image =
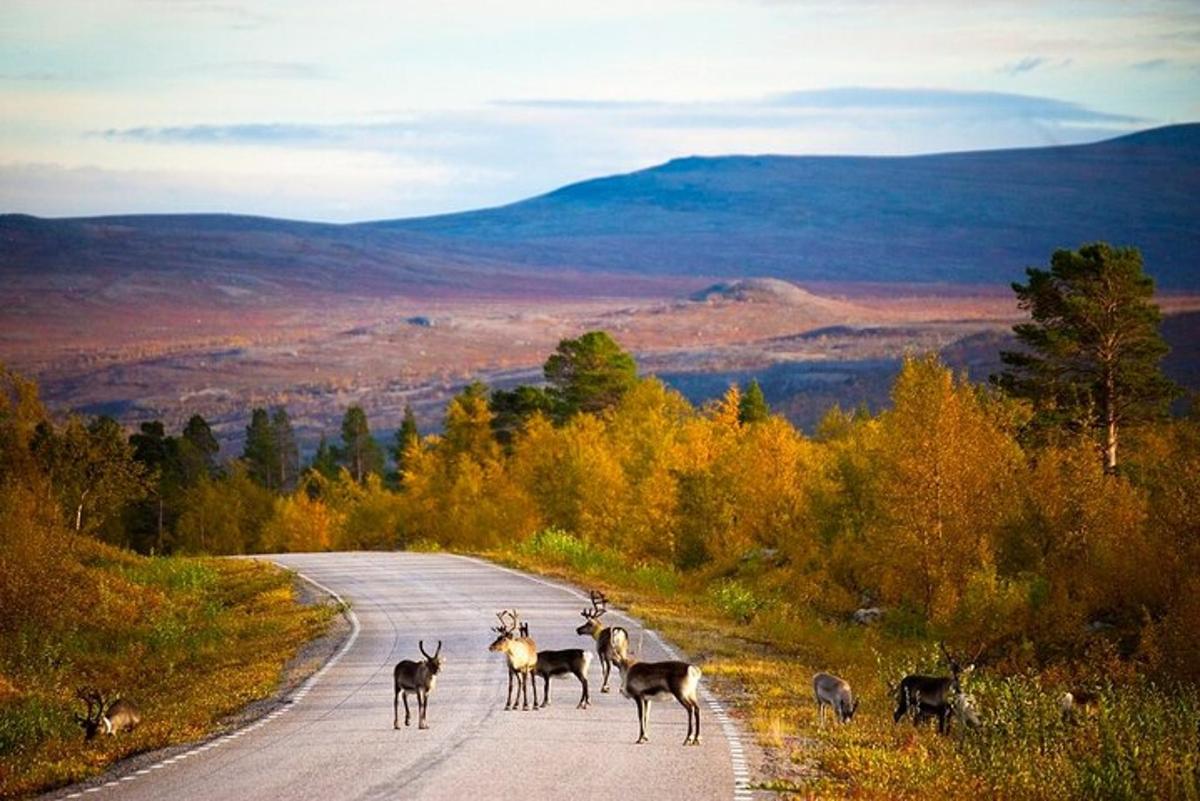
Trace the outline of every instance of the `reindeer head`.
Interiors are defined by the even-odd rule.
[[[600,632],[604,629],[604,625],[599,622],[599,618],[607,611],[607,600],[603,593],[594,590],[590,592],[591,609],[585,609],[581,611],[581,615],[587,621],[576,629],[577,635],[589,635],[597,638]]]
[[[431,674],[436,675],[440,670],[442,665],[442,661],[440,657],[440,653],[442,646],[442,641],[439,640],[435,652],[432,656],[427,653],[423,646],[423,641],[419,641],[419,649],[427,664]]]
[[[86,716],[76,714],[75,719],[85,733],[85,740],[91,741],[99,732],[103,724],[103,719],[106,703],[102,694],[94,688],[79,688],[76,693],[76,697],[87,705]]]
[[[944,656],[952,673],[954,687],[957,692],[961,692],[961,678],[973,672],[975,668],[975,661],[982,655],[983,649],[982,647],[964,668],[961,662],[949,653],[942,641],[939,641],[938,645]]]
[[[496,652],[506,652],[516,635],[519,625],[519,618],[515,610],[503,610],[496,615],[501,624],[492,628],[498,635],[489,647],[489,651]]]

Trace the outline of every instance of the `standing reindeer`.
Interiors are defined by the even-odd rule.
[[[410,726],[410,711],[406,695],[413,691],[416,695],[419,712],[419,729],[428,729],[427,718],[428,695],[435,689],[437,676],[442,666],[440,655],[442,643],[439,639],[434,655],[430,656],[423,647],[423,641],[419,641],[419,649],[424,659],[419,661],[409,660],[402,660],[394,667],[394,729],[400,729],[398,714],[399,702],[402,698],[405,710],[405,726]]]
[[[576,629],[577,635],[590,635],[595,639],[597,653],[600,659],[602,668],[602,693],[609,693],[608,681],[613,664],[619,664],[628,657],[629,636],[626,629],[619,626],[607,627],[598,620],[607,610],[607,600],[603,593],[593,590],[590,594],[592,609],[585,609],[580,613],[587,621]]]
[[[854,699],[849,684],[843,679],[828,673],[821,672],[814,675],[813,680],[813,690],[818,709],[820,724],[824,726],[825,707],[829,706],[833,711],[836,719],[839,723],[849,723],[853,717],[858,707],[858,700]]]
[[[133,731],[141,722],[140,710],[131,702],[120,698],[108,703],[98,690],[85,688],[77,691],[76,696],[87,705],[86,716],[75,715],[78,724],[83,728],[86,740],[92,740],[102,729],[104,734],[113,736],[122,731]]]
[[[519,683],[517,689],[517,701],[522,702],[522,710],[529,710],[528,687],[531,673],[535,670],[538,659],[536,644],[528,635],[528,627],[520,624],[518,615],[515,609],[511,611],[506,610],[496,613],[501,625],[492,629],[499,634],[489,647],[489,651],[504,653],[507,660],[509,681],[505,710],[517,709],[517,705],[512,698],[514,680],[519,676]],[[536,677],[533,681],[534,709],[538,709]],[[506,623],[506,617],[511,621]]]
[[[684,707],[688,715],[688,729],[683,745],[700,745],[700,708],[697,698],[698,685],[702,675],[699,667],[682,661],[669,661],[648,663],[627,657],[617,663],[621,676],[620,694],[635,701],[638,709],[639,731],[638,745],[650,741],[646,733],[651,699],[657,696],[670,694]]]
[[[974,670],[974,660],[965,668],[948,652],[943,643],[938,644],[951,670],[951,677],[937,677],[915,674],[904,676],[897,689],[898,706],[894,714],[894,721],[898,722],[907,714],[911,715],[915,725],[931,717],[937,720],[939,733],[946,734],[950,719],[958,709],[971,709],[974,720],[979,720],[962,689],[960,677]]]
[[[537,676],[544,678],[543,696],[541,705],[542,709],[550,704],[550,693],[551,678],[571,674],[579,680],[582,688],[582,694],[576,708],[585,710],[590,705],[589,688],[587,674],[592,656],[590,652],[579,649],[566,649],[562,650],[542,650],[537,653],[537,660],[533,673],[535,685]]]

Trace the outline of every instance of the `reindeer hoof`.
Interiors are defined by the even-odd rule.
[[[419,724],[419,729],[423,730],[427,730],[429,728],[428,724],[421,724],[420,726]]]
[[[607,686],[603,686],[600,690],[601,693],[609,693],[611,689]]]
[[[635,744],[642,744],[647,743],[649,742],[649,738],[644,736],[642,736],[637,740]]]

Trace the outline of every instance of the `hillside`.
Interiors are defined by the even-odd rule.
[[[1090,145],[904,157],[738,156],[678,159],[650,169],[588,181],[501,208],[425,218],[336,225],[225,215],[180,215],[47,219],[18,215],[0,215],[0,274],[11,287],[116,293],[180,290],[227,300],[300,291],[428,296],[463,290],[494,294],[598,291],[589,283],[599,273],[741,277],[767,275],[797,281],[1007,283],[1029,263],[1042,263],[1052,249],[1098,239],[1137,244],[1145,251],[1149,270],[1164,288],[1200,289],[1200,229],[1200,124],[1166,127]],[[533,277],[548,270],[560,279],[557,288]]]

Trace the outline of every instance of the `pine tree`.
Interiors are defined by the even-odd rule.
[[[342,462],[347,468],[356,482],[363,483],[368,475],[382,473],[384,465],[384,458],[382,450],[371,434],[366,414],[360,406],[350,406],[344,416],[341,428],[343,447],[339,450]]]
[[[271,489],[277,488],[278,466],[278,458],[269,415],[265,408],[253,408],[251,422],[246,429],[246,440],[242,457],[246,464],[250,477],[264,487]]]
[[[338,474],[341,458],[337,448],[329,444],[326,435],[322,433],[315,453],[309,469],[330,480],[335,479]]]
[[[767,420],[770,416],[770,410],[761,387],[756,379],[753,379],[740,399],[739,408],[739,421],[743,424],[750,424],[757,423]]]
[[[183,430],[180,440],[185,452],[191,451],[189,455],[184,457],[185,463],[193,455],[198,461],[198,469],[187,469],[189,482],[195,482],[203,472],[209,476],[215,474],[217,467],[217,455],[219,451],[219,444],[209,424],[203,416],[195,414],[188,421]]]
[[[1161,314],[1153,299],[1154,281],[1144,273],[1141,253],[1135,248],[1096,243],[1074,250],[1058,250],[1052,256],[1049,270],[1027,268],[1027,284],[1013,283],[1020,307],[1031,314],[1031,321],[1013,327],[1024,350],[1002,352],[1001,357],[1008,369],[992,379],[1012,395],[1029,399],[1034,405],[1036,429],[1090,429],[1098,432],[1106,471],[1116,471],[1120,427],[1162,417],[1178,389],[1161,372],[1160,361],[1168,350],[1159,330]]]
[[[577,338],[562,340],[544,365],[544,375],[551,387],[549,391],[556,404],[558,419],[563,420],[577,413],[597,413],[616,405],[637,381],[636,363],[631,355],[625,351],[605,331],[591,331]]]
[[[414,413],[410,405],[406,403],[401,426],[396,430],[393,451],[393,455],[397,468],[397,474],[403,475],[405,468],[405,454],[419,443],[420,437],[419,430]]]
[[[286,408],[281,406],[276,409],[272,415],[270,424],[273,449],[275,454],[276,488],[282,492],[292,490],[299,475],[300,461],[299,450],[294,431]]]

